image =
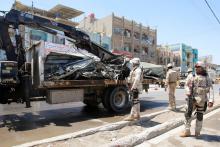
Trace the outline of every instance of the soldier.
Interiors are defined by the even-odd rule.
[[[192,117],[191,118],[192,112],[196,111],[195,112],[196,116],[196,120],[195,135],[196,137],[200,135],[200,132],[202,128],[203,116],[203,114],[206,110],[208,104],[208,107],[212,107],[214,102],[214,93],[208,95],[210,96],[208,98],[207,94],[213,92],[212,82],[210,78],[209,79],[205,66],[206,65],[202,62],[197,62],[196,66],[195,64],[196,72],[196,76],[188,76],[186,83],[186,88],[188,99],[187,106],[185,114],[185,130],[179,135],[182,137],[187,137],[191,135],[190,129]]]
[[[126,121],[132,121],[136,119],[140,119],[140,107],[139,94],[142,90],[142,70],[140,66],[140,59],[138,58],[134,58],[130,61],[133,66],[129,76],[128,79],[128,83],[132,101],[132,108],[130,114],[127,118],[123,119]]]
[[[176,87],[177,85],[177,81],[179,80],[179,76],[178,72],[177,72],[173,70],[173,66],[170,62],[167,66],[167,71],[165,85],[165,91],[168,86],[169,103],[168,109],[175,111],[176,109],[175,94]]]

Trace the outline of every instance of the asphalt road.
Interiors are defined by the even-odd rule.
[[[74,132],[85,129],[95,127],[109,123],[116,122],[121,120],[129,113],[129,109],[123,114],[116,114],[107,112],[101,105],[95,109],[90,109],[82,103],[72,103],[64,104],[50,105],[44,102],[33,102],[31,108],[23,108],[26,106],[23,104],[16,104],[14,103],[10,105],[0,105],[0,137],[1,139],[0,146],[10,146],[41,139]],[[147,94],[145,93],[141,95],[141,114],[147,114],[161,110],[165,109],[168,105],[168,98],[167,93],[162,89],[157,90],[152,90]],[[183,89],[177,89],[176,94],[177,105],[181,105],[185,103],[185,95]],[[220,86],[216,86],[216,88]]]

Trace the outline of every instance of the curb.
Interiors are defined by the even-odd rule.
[[[72,133],[62,135],[45,139],[31,142],[25,143],[20,145],[16,145],[13,147],[28,147],[35,146],[43,144],[48,143],[65,140],[73,138],[82,137],[94,134],[98,132],[107,131],[111,131],[120,129],[126,126],[134,125],[135,124],[141,121],[147,121],[155,117],[155,116],[171,111],[169,110],[163,110],[161,111],[145,115],[142,116],[140,120],[132,121],[131,122],[127,121],[121,121],[114,123],[112,123],[97,127],[80,131]],[[177,107],[179,109],[183,108],[186,105],[182,105]]]
[[[137,145],[142,143],[147,140],[151,139],[169,131],[180,126],[184,124],[184,118],[179,118],[168,121],[159,125],[152,127],[138,134],[134,134],[127,136],[124,137],[109,144],[103,146],[113,147],[120,146],[124,146],[128,147]],[[207,110],[205,113],[206,114],[219,108],[220,108],[220,105],[218,105],[212,108]],[[195,119],[195,117],[192,118]]]
[[[183,124],[184,120],[185,119],[179,118],[177,119],[171,120],[156,126],[150,128],[145,131],[142,132],[138,134],[134,134],[127,136],[109,144],[103,146],[113,147],[120,146],[124,146],[129,147],[137,145],[143,143],[145,141],[162,134],[181,125]]]

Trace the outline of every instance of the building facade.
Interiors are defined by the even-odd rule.
[[[177,44],[169,45],[169,47],[174,54],[179,54],[180,56],[180,70],[182,73],[186,73],[188,69],[189,68],[193,68],[193,70],[195,70],[194,67],[196,63],[198,60],[198,49],[192,48],[192,47],[182,43]]]
[[[94,14],[89,15],[89,16],[84,18],[84,20],[79,23],[79,28],[88,32],[101,34],[102,37],[106,36],[111,38],[111,44],[109,45],[111,48],[110,50],[114,52],[115,51],[120,51],[132,53],[133,57],[139,57],[142,61],[147,62],[156,63],[156,53],[157,35],[157,31],[154,29],[149,28],[151,27],[146,27],[141,24],[136,23],[135,21],[126,19],[123,17],[118,17],[113,14],[104,18],[100,19],[96,19],[94,15]]]
[[[201,56],[199,57],[199,61],[201,61],[205,63],[207,65],[212,64],[213,63],[213,59],[212,55],[208,55],[206,56]]]
[[[159,45],[158,44],[156,53],[157,59],[157,64],[166,66],[167,64],[171,63],[176,67],[180,67],[180,54],[178,53],[172,52],[168,45]]]
[[[13,3],[13,8],[22,12],[27,12],[31,14],[40,16],[48,19],[49,20],[62,24],[64,24],[72,27],[76,27],[78,24],[78,23],[71,20],[72,19],[77,17],[83,14],[85,12],[59,4],[49,10],[45,10],[38,8],[25,5],[18,1],[15,1],[14,5]],[[21,25],[20,24],[19,29],[21,33],[23,39],[24,37],[24,43],[25,48],[29,48],[35,42],[41,40],[58,44],[65,44],[68,42],[65,38],[64,35],[65,34],[61,31],[56,30],[57,34],[56,35],[42,31],[38,29],[33,28]],[[11,30],[10,32],[11,34],[15,33],[14,30]],[[12,38],[12,42],[15,42],[15,40],[16,39]],[[15,35],[10,35],[13,36]]]

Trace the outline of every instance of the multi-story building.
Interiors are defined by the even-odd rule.
[[[169,47],[174,54],[180,54],[180,71],[183,73],[187,72],[188,68],[193,68],[194,71],[194,66],[198,60],[198,49],[192,48],[192,47],[182,43],[180,43],[178,44],[169,45]]]
[[[205,56],[201,56],[199,57],[199,61],[200,61],[204,62],[207,66],[211,65],[213,61],[212,62],[213,58],[212,55],[209,55]]]
[[[113,14],[104,18],[100,19],[96,19],[93,13],[87,17],[85,17],[83,21],[81,21],[78,27],[85,31],[95,33],[95,32],[101,35],[102,36],[107,36],[111,38],[111,44],[110,44],[112,52],[117,52],[127,53],[125,52],[131,53],[134,57],[138,57],[143,61],[147,62],[156,63],[156,53],[157,35],[157,31],[154,29],[149,28],[151,27],[146,27],[141,24],[136,23],[135,21],[126,19],[123,17],[118,17]]]
[[[156,57],[157,55],[157,64],[166,66],[168,63],[172,63],[175,67],[180,67],[180,55],[181,54],[172,52],[168,45],[158,45],[157,48]]]

